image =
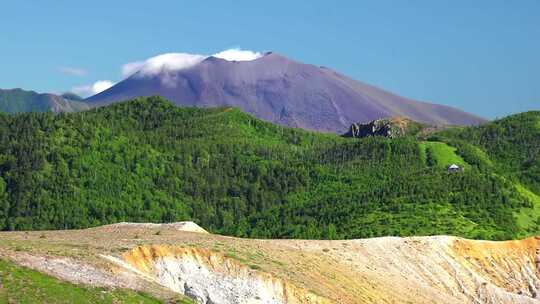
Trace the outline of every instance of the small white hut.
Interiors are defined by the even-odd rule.
[[[455,164],[452,164],[448,166],[447,170],[452,173],[457,172],[462,172],[463,170],[463,168]]]

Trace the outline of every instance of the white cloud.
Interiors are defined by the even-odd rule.
[[[202,55],[183,53],[166,53],[153,57],[141,62],[142,61],[133,62],[123,65],[122,70],[122,74],[124,77],[129,76],[138,71],[145,75],[153,75],[165,71],[175,71],[190,67],[204,60],[206,57]]]
[[[229,61],[251,61],[263,56],[261,53],[248,50],[243,50],[239,48],[231,48],[211,55],[207,55],[183,53],[167,53],[155,56],[142,61],[136,61],[125,64],[121,67],[121,74],[124,79],[138,72],[141,76],[154,75],[163,72],[173,72],[194,66],[211,56],[223,59]],[[86,97],[97,94],[109,88],[116,83],[108,80],[100,80],[92,84],[74,87],[71,91],[81,96]],[[162,84],[173,87],[176,83],[176,75],[173,73],[165,73],[161,78]],[[74,68],[63,67],[59,70],[66,73],[84,75],[86,71]]]
[[[132,75],[139,71],[141,75],[154,75],[161,72],[173,72],[194,66],[210,56],[198,54],[180,53],[166,53],[148,59],[143,61],[137,61],[128,63],[122,66],[122,75],[124,78]],[[237,48],[233,48],[222,51],[212,55],[211,56],[223,59],[229,61],[249,61],[254,60],[262,56],[261,53],[248,50],[244,50]]]
[[[107,80],[100,80],[90,85],[86,85],[74,87],[71,91],[76,94],[81,95],[79,96],[86,97],[91,96],[99,93],[113,86],[115,83],[111,81]]]
[[[58,67],[58,71],[59,71],[64,74],[75,76],[80,76],[78,77],[84,76],[88,73],[87,72],[86,70],[81,68],[73,67],[61,66],[63,67]]]
[[[145,62],[143,61],[138,61],[134,62],[131,62],[123,65],[121,69],[122,77],[125,78],[126,78],[134,74],[138,71],[144,66]]]
[[[254,60],[261,57],[262,55],[261,53],[248,50],[242,50],[238,48],[232,48],[234,49],[230,49],[222,51],[211,56],[227,60],[228,61],[249,61]]]

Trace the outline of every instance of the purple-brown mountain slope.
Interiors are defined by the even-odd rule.
[[[176,71],[166,70],[153,74],[138,72],[107,90],[91,97],[86,100],[99,106],[140,96],[160,95],[172,101],[178,105],[203,107],[234,106],[265,120],[287,126],[319,131],[343,133],[354,122],[364,122],[390,116],[402,116],[424,123],[436,125],[446,124],[459,125],[473,125],[481,123],[483,119],[451,107],[411,100],[354,80],[329,69],[301,63],[291,60],[275,53],[266,53],[263,57],[250,61],[229,61],[213,57],[209,57],[196,65]]]

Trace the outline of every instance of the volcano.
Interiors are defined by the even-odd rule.
[[[412,100],[355,80],[327,68],[298,62],[272,52],[268,52],[256,59],[247,61],[231,61],[211,56],[186,67],[171,69],[163,68],[150,74],[140,70],[114,86],[85,100],[95,106],[104,105],[140,96],[160,95],[180,106],[213,107],[222,106],[233,106],[264,120],[290,127],[294,127],[317,131],[344,133],[352,123],[366,122],[381,118],[400,116],[431,125],[476,125],[484,122],[482,118],[448,106]]]

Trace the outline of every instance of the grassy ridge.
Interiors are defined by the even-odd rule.
[[[514,212],[519,230],[518,237],[540,234],[540,130],[538,126],[540,122],[540,111],[532,111],[510,116],[479,127],[460,129],[452,129],[436,134],[437,139],[449,142],[458,147],[457,152],[470,163],[484,170],[493,172],[513,185],[514,191],[520,194],[526,202],[525,206]]]

